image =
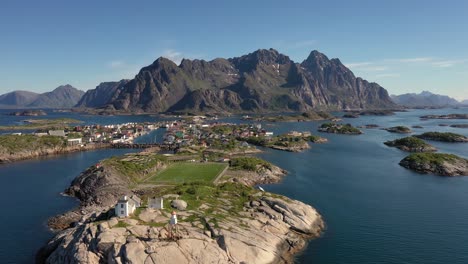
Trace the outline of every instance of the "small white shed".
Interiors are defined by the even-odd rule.
[[[155,198],[148,198],[148,208],[157,209],[163,209],[163,197],[159,198],[153,197]]]
[[[115,215],[118,217],[127,217],[134,212],[136,208],[141,206],[141,200],[136,195],[132,195],[131,197],[127,196],[123,196],[122,198],[118,200],[116,205],[115,208]]]

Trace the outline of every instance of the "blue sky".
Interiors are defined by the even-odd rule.
[[[41,92],[48,91],[62,84],[69,83],[83,90],[92,89],[101,82],[133,77],[140,68],[153,62],[158,57],[162,55],[178,62],[182,57],[209,60],[218,57],[232,57],[245,54],[260,48],[274,48],[288,55],[295,61],[302,62],[312,50],[317,49],[331,58],[338,58],[357,75],[380,84],[393,94],[426,90],[452,96],[458,99],[468,99],[468,1],[369,1],[274,1],[127,1],[112,0],[86,1],[38,1],[4,0],[0,6],[0,93],[21,89]]]

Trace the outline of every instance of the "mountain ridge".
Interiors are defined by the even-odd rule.
[[[437,107],[456,106],[461,104],[459,101],[446,95],[435,94],[428,91],[423,91],[420,93],[407,93],[399,95],[392,95],[391,97],[394,102],[401,105],[408,107]]]
[[[12,108],[10,109],[20,108],[70,108],[76,105],[77,101],[86,93],[68,84],[65,85],[62,85],[56,88],[52,91],[43,93],[38,93],[27,91],[19,90],[0,95],[0,108]]]
[[[179,65],[164,57],[158,58],[151,64],[142,68],[134,78],[114,91],[113,95],[99,105],[83,102],[76,106],[100,108],[128,112],[265,112],[304,111],[314,109],[335,110],[356,109],[399,108],[391,100],[386,90],[376,83],[372,83],[354,75],[339,59],[330,59],[325,55],[315,50],[301,63],[294,62],[287,56],[273,49],[260,49],[245,55],[226,59],[218,58],[208,61],[183,59]],[[98,88],[82,96],[88,98],[92,92],[98,98]]]

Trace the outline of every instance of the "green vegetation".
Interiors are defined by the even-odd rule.
[[[431,145],[422,140],[418,138],[414,137],[406,137],[404,138],[399,139],[392,141],[388,141],[384,143],[388,146],[391,142],[392,145],[401,146],[406,146],[410,148],[417,148],[430,146]]]
[[[267,137],[256,137],[240,138],[237,140],[244,140],[248,143],[253,145],[265,147],[274,147],[272,146],[289,147],[302,146],[306,141],[317,142],[323,140],[323,138],[319,136],[314,135],[306,136],[293,136],[284,134],[269,138]]]
[[[114,226],[112,227],[120,228],[124,228],[130,226],[130,225],[122,221],[119,221],[118,224],[117,224]]]
[[[220,223],[230,217],[245,218],[245,216],[240,214],[243,210],[244,204],[258,198],[254,194],[260,192],[251,187],[236,183],[223,183],[219,185],[213,185],[212,183],[200,182],[193,182],[157,188],[153,192],[143,195],[141,199],[145,200],[149,197],[169,195],[178,195],[178,199],[182,200],[187,202],[187,211],[191,213],[187,216],[180,216],[178,221],[191,223],[192,226],[199,225],[206,226],[208,224],[218,228]],[[136,213],[132,218],[140,221],[140,224],[159,227],[167,224],[167,219],[162,222],[143,222]],[[168,217],[174,209],[170,207],[170,199],[165,199],[162,214]]]
[[[448,142],[468,142],[468,138],[462,135],[454,133],[446,132],[427,132],[420,135],[416,135],[415,137],[421,138],[430,140]]]
[[[67,138],[70,139],[82,138],[83,137],[82,133],[72,132],[71,132],[67,134]]]
[[[453,154],[439,153],[413,153],[408,156],[403,160],[405,160],[411,163],[418,164],[428,164],[441,165],[445,162],[453,162],[457,160],[462,159],[461,158]]]
[[[275,122],[282,122],[301,121],[308,121],[321,120],[332,119],[335,117],[334,116],[326,112],[320,111],[317,112],[313,111],[308,111],[310,112],[305,112],[299,115],[285,115],[265,116],[257,119],[260,121]]]
[[[62,129],[67,128],[69,124],[74,124],[81,123],[82,121],[74,119],[68,118],[59,118],[55,119],[36,119],[26,120],[24,125],[16,125],[4,126],[0,126],[0,130],[25,130],[46,129]]]
[[[195,182],[211,183],[222,171],[226,168],[227,164],[219,163],[195,163],[177,162],[173,162],[169,167],[150,178],[147,182],[154,183],[158,183],[173,184]]]
[[[230,167],[233,169],[245,170],[252,171],[257,171],[263,167],[268,169],[272,169],[272,165],[268,162],[264,160],[254,157],[237,157],[239,158],[235,158],[231,159],[230,163]]]
[[[354,127],[350,124],[343,124],[329,123],[325,123],[320,126],[319,131],[331,133],[348,134],[362,134],[362,133],[359,129]]]
[[[66,141],[62,137],[54,136],[46,136],[24,135],[0,135],[0,152],[6,152],[9,154],[13,154],[25,151],[36,151],[40,149],[47,148],[65,147]]]
[[[427,143],[421,139],[414,137],[404,137],[406,138],[402,138],[391,141],[384,142],[385,145],[393,147],[396,147],[402,150],[412,152],[427,152],[436,151],[436,149],[431,145]]]
[[[221,221],[225,219],[229,216],[238,216],[246,202],[250,201],[252,194],[257,191],[250,187],[236,183],[224,183],[216,186],[212,185],[197,183],[178,185],[172,189],[168,189],[163,192],[168,193],[176,193],[180,195],[180,199],[186,201],[188,205],[187,210],[197,210],[202,205],[206,205],[205,209],[198,212],[201,214],[195,214],[183,220],[189,222],[199,221],[204,222],[199,217],[214,218],[215,221]],[[224,208],[226,210],[217,210],[220,208]],[[190,190],[196,190],[195,194]],[[168,211],[173,210],[168,207]]]
[[[144,176],[153,171],[158,165],[162,165],[167,159],[164,155],[152,154],[137,153],[139,154],[128,154],[124,156],[116,157],[112,157],[103,161],[104,165],[111,167],[116,170],[122,175],[129,179],[131,183],[137,183],[142,180]]]
[[[410,133],[412,132],[411,129],[405,126],[394,126],[396,127],[387,128],[386,130],[390,132],[399,133]]]

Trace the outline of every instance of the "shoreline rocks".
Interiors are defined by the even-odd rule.
[[[449,114],[445,115],[426,115],[419,117],[422,119],[468,119],[468,114]]]
[[[204,202],[199,206],[193,207],[187,206],[186,210],[179,212],[179,237],[176,241],[169,237],[168,226],[146,224],[142,219],[168,220],[169,213],[163,210],[154,215],[147,208],[135,217],[120,219],[111,216],[116,199],[123,194],[136,193],[140,195],[151,194],[155,189],[130,189],[128,180],[122,177],[111,167],[107,167],[106,162],[102,162],[103,167],[91,167],[75,179],[66,193],[81,200],[81,207],[62,215],[74,220],[46,244],[37,254],[37,263],[217,263],[292,263],[294,254],[302,250],[309,239],[319,236],[324,228],[324,222],[316,210],[310,206],[298,201],[245,186],[276,182],[282,179],[286,172],[278,167],[271,164],[257,165],[256,171],[228,171],[223,176],[224,181],[216,183],[216,200],[209,203],[223,203],[222,207]],[[248,201],[239,208],[240,197],[248,197]],[[239,178],[231,178],[239,172],[243,172]],[[214,212],[206,214],[206,209]]]
[[[387,141],[383,143],[386,145],[392,147],[396,147],[401,150],[409,152],[433,152],[437,151],[437,149],[431,145],[418,138],[414,137],[407,137],[399,139],[398,139],[391,141]]]
[[[112,146],[108,143],[101,143],[97,144],[88,144],[81,146],[80,145],[59,147],[49,148],[40,148],[36,150],[32,151],[25,151],[14,153],[0,153],[0,164],[5,163],[9,163],[17,161],[32,159],[45,157],[50,156],[60,155],[77,152],[84,151],[100,149],[109,148]]]
[[[322,132],[331,133],[342,134],[353,135],[357,135],[362,134],[362,131],[357,128],[354,127],[350,124],[345,124],[327,123],[323,123],[318,129],[318,131]]]
[[[412,132],[411,129],[405,126],[394,126],[396,127],[384,128],[384,130],[385,130],[392,133],[399,133],[403,134],[406,133],[410,133]]]
[[[415,137],[428,140],[445,142],[456,143],[464,143],[468,142],[468,137],[459,134],[447,132],[427,132],[419,135],[415,135]]]
[[[438,153],[413,153],[401,160],[399,164],[403,167],[413,170],[417,172],[426,174],[430,173],[442,176],[468,176],[468,160],[457,156],[452,154]]]

